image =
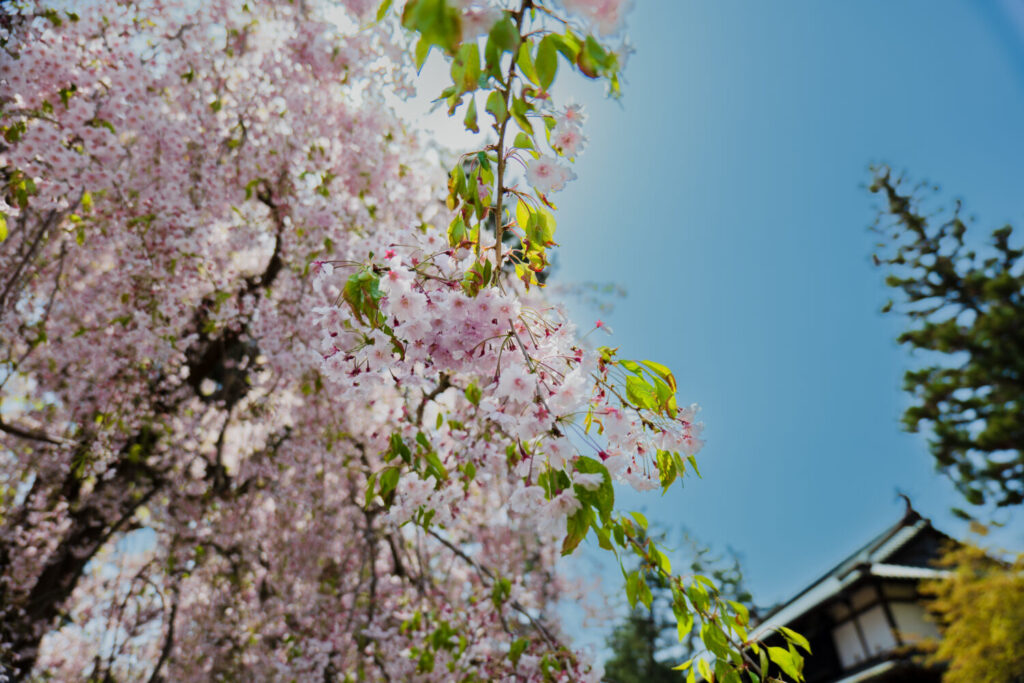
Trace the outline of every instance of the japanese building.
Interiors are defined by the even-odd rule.
[[[920,650],[915,646],[924,638],[938,638],[937,626],[925,618],[926,611],[917,587],[922,580],[942,577],[944,570],[935,569],[932,563],[941,553],[943,544],[952,539],[937,530],[908,504],[904,517],[853,553],[793,598],[769,612],[751,634],[752,638],[762,637],[768,645],[782,645],[780,637],[769,635],[780,626],[787,626],[809,639],[812,655],[805,655],[804,673],[807,683],[931,683],[940,681],[940,670],[926,668],[921,662]]]

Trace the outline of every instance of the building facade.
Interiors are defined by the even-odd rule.
[[[932,566],[950,538],[937,530],[909,505],[901,520],[871,540],[793,598],[769,612],[752,633],[752,637],[761,638],[769,645],[782,645],[780,636],[772,635],[780,626],[786,626],[805,636],[810,642],[812,654],[805,656],[804,673],[807,683],[940,683],[941,671],[922,665],[919,646],[923,639],[939,637],[937,626],[929,620],[918,586],[922,580],[940,578],[945,572]]]

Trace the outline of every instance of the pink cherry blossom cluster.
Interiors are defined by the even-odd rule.
[[[553,150],[558,154],[571,159],[583,151],[587,139],[582,133],[582,127],[585,117],[581,105],[570,104],[553,114],[555,125],[551,132],[550,143]],[[577,179],[574,172],[554,157],[547,155],[537,155],[527,164],[525,176],[527,183],[545,195],[563,189],[568,182]]]
[[[582,126],[586,118],[581,105],[575,104],[570,104],[555,115],[556,124],[551,134],[551,143],[554,148],[567,157],[573,157],[582,152],[587,140],[582,134]]]
[[[631,4],[631,0],[561,0],[566,10],[581,17],[602,35],[610,35],[618,32],[623,28],[625,16],[628,12]]]
[[[156,668],[169,680],[342,680],[349,674],[372,680],[594,680],[599,674],[584,654],[572,650],[550,609],[573,588],[555,570],[560,538],[581,503],[575,490],[596,491],[604,477],[573,467],[583,453],[602,460],[614,477],[643,489],[658,480],[650,455],[661,449],[693,453],[701,446],[692,411],[684,410],[652,432],[653,417],[617,398],[597,353],[584,345],[563,313],[504,270],[468,288],[483,262],[472,249],[448,244],[444,178],[429,153],[384,104],[384,93],[409,88],[409,44],[395,14],[369,25],[379,2],[349,0],[339,8],[327,2],[141,0],[52,11],[40,0],[11,11],[0,28],[0,103],[4,136],[0,163],[10,181],[1,206],[9,232],[0,245],[0,474],[5,512],[0,522],[0,667],[59,678],[148,679]],[[582,111],[573,105],[559,112],[551,140],[555,151],[569,158],[583,150]],[[464,38],[487,32],[504,8],[475,0],[458,3]],[[574,175],[550,156],[530,164],[526,179],[542,193],[558,190]],[[621,19],[622,3],[563,3],[604,30]],[[540,486],[542,474],[563,471],[572,485],[551,493]],[[530,644],[511,659],[510,644],[526,634]]]
[[[463,41],[475,40],[482,36],[486,36],[494,25],[502,16],[501,7],[489,2],[478,0],[454,0],[451,4],[460,9],[462,37]]]
[[[542,156],[530,162],[527,168],[526,175],[527,182],[543,194],[547,194],[562,190],[569,181],[573,180],[577,177],[570,169],[549,156]],[[556,139],[552,142],[557,144]]]

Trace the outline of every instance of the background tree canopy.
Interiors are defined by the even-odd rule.
[[[951,575],[946,579],[928,582],[922,586],[923,592],[932,597],[929,608],[944,633],[932,654],[932,660],[949,666],[943,678],[945,683],[1018,683],[1024,680],[1024,554],[1018,555],[1015,561],[1003,562],[993,558],[981,548],[969,542],[947,548],[940,565],[951,570]]]
[[[968,230],[959,200],[949,212],[929,212],[921,203],[922,186],[909,190],[904,181],[892,177],[888,168],[877,169],[870,191],[881,194],[885,202],[875,229],[885,237],[885,254],[874,259],[888,271],[886,283],[897,291],[897,310],[907,318],[908,328],[897,340],[919,354],[920,366],[905,372],[904,387],[913,400],[902,419],[909,431],[927,430],[937,468],[949,476],[971,505],[1011,506],[1024,502],[1024,260],[1009,225],[993,230],[989,244],[974,245],[966,239]]]

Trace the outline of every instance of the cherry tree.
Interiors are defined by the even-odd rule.
[[[628,601],[651,603],[650,579],[670,585],[682,637],[698,624],[708,654],[680,667],[730,681],[766,670],[766,656],[798,677],[796,652],[746,642],[747,615],[702,577],[673,577],[667,558],[645,534],[647,520],[615,509],[613,480],[642,489],[664,488],[695,469],[701,442],[695,407],[679,407],[670,369],[583,344],[573,323],[541,291],[557,226],[551,195],[575,178],[570,164],[586,143],[583,112],[552,92],[558,70],[573,69],[619,93],[620,44],[626,5],[622,0],[409,1],[133,0],[68,8],[33,0],[0,3],[0,161],[4,181],[0,250],[0,666],[17,677],[111,680],[594,680],[601,674],[561,628],[552,608],[581,591],[554,568],[588,536],[605,551],[638,556],[639,568],[623,572]],[[417,70],[433,50],[449,60],[452,80],[440,100],[487,142],[477,151],[439,151],[393,112],[390,102],[415,90]]]

